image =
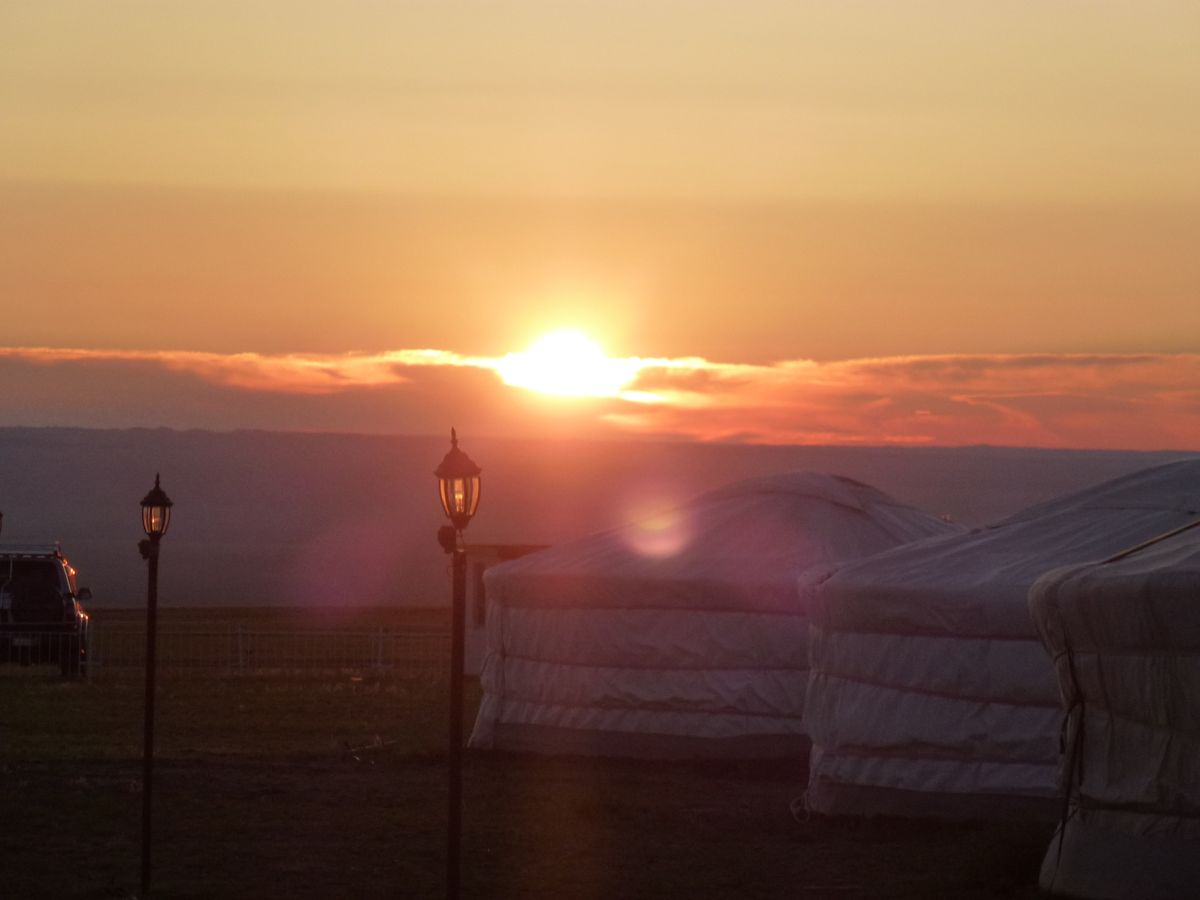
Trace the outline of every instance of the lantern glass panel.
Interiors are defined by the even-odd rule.
[[[142,508],[143,525],[144,531],[149,535],[161,535],[165,533],[169,524],[170,508],[163,506],[147,506]]]
[[[439,493],[444,512],[453,521],[457,527],[462,528],[476,513],[480,498],[480,476],[470,476],[468,477],[452,477],[439,479]]]
[[[480,476],[473,476],[468,481],[467,497],[465,511],[469,517],[474,517],[480,500]]]

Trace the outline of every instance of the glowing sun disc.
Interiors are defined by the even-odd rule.
[[[526,351],[508,354],[496,363],[496,370],[506,384],[553,395],[587,397],[615,397],[635,378],[638,368],[637,360],[609,358],[595,341],[576,331],[557,331],[544,336]]]

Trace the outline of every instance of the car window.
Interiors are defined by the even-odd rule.
[[[0,589],[5,594],[8,608],[13,621],[38,622],[55,622],[61,620],[64,612],[63,598],[56,560],[43,559],[25,560],[12,560],[5,575],[8,575]]]

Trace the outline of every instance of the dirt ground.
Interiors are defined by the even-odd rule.
[[[1032,898],[1050,826],[794,819],[788,805],[805,785],[805,761],[721,764],[643,762],[468,752],[465,759],[462,897],[534,900],[638,898]],[[154,793],[153,896],[165,898],[433,898],[444,896],[446,805],[446,683],[436,678],[368,678],[347,674],[319,678],[190,676],[164,676],[158,688]],[[130,678],[74,682],[9,667],[0,677],[0,898],[128,898],[137,894],[140,868],[142,683]],[[468,717],[479,692],[472,683]]]
[[[700,766],[467,754],[464,804],[463,896],[480,898],[841,897],[1033,898],[1038,863],[1049,837],[1049,829],[993,825],[936,825],[927,823],[795,821],[787,803],[803,780],[803,773],[784,766]],[[166,760],[155,768],[154,896],[182,898],[438,897],[444,893],[445,777],[444,758],[395,755],[384,749],[319,758]],[[25,762],[0,768],[0,820],[5,823],[0,855],[5,897],[129,897],[137,886],[140,843],[140,765],[135,761],[81,761],[66,766]]]

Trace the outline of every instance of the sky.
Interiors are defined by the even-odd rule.
[[[78,2],[9,0],[0,18],[0,424],[441,433],[448,424],[491,434],[584,434],[771,443],[921,444],[1200,449],[1200,6],[1192,2],[878,2],[538,0],[503,2]],[[611,388],[563,394],[582,358],[604,369],[588,345],[535,359],[541,374],[514,384],[512,355],[565,328],[589,337],[621,365]]]

